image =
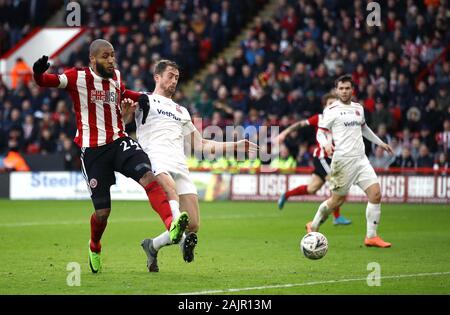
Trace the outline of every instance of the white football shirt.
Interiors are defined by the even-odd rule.
[[[365,156],[365,148],[362,135],[362,126],[365,124],[364,111],[363,107],[358,103],[353,102],[349,105],[344,104],[338,100],[324,110],[322,119],[318,122],[318,127],[327,130],[331,132],[335,147],[333,158],[360,157]]]
[[[142,126],[142,112],[139,108],[135,114],[137,140],[149,157],[151,162],[156,159],[158,162],[174,166],[181,166],[186,165],[186,157],[184,153],[184,136],[188,135],[194,131],[195,127],[191,121],[191,117],[187,109],[179,105],[170,99],[160,95],[146,93],[149,99],[150,109],[145,124]]]

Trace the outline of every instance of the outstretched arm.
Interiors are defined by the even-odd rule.
[[[256,144],[247,140],[242,140],[234,142],[221,142],[210,140],[204,139],[196,128],[191,134],[191,141],[195,149],[199,150],[203,150],[209,152],[213,154],[217,153],[234,152],[244,152],[248,153],[251,152],[255,152],[260,148]]]
[[[45,73],[48,69],[50,67],[50,63],[48,61],[48,56],[43,55],[43,56],[34,63],[33,68],[33,76],[37,84],[42,87],[62,87],[61,84],[59,77],[55,74],[49,74]]]
[[[122,92],[122,99],[130,99],[135,102],[138,102],[139,98],[139,96],[143,93],[141,93],[134,91],[126,89]]]
[[[373,143],[380,146],[381,147],[387,152],[391,154],[394,154],[393,150],[389,145],[385,143],[368,127],[366,123],[364,123],[361,128],[362,128],[362,133],[363,137],[364,137]]]
[[[308,125],[308,121],[306,120],[302,120],[300,121],[299,121],[290,126],[280,133],[276,139],[278,143],[284,142],[284,141],[288,134],[292,132],[297,129],[302,128]]]

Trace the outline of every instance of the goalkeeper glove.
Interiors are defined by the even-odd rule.
[[[37,74],[41,74],[45,72],[50,66],[50,64],[48,61],[48,56],[43,55],[43,56],[34,63],[33,68],[33,72]]]
[[[141,94],[138,99],[139,106],[143,113],[142,122],[142,124],[145,124],[150,108],[148,96],[145,94]]]

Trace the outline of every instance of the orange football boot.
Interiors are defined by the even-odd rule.
[[[364,242],[367,247],[375,247],[386,248],[391,247],[391,243],[383,241],[380,236],[374,236],[376,237],[368,238],[366,237]]]

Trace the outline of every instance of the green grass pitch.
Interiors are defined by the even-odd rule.
[[[90,201],[16,201],[0,200],[0,294],[175,294],[179,293],[232,294],[450,294],[450,209],[448,205],[383,205],[380,236],[394,244],[390,249],[367,248],[363,245],[365,230],[365,204],[345,204],[341,213],[354,221],[350,226],[333,226],[331,219],[322,226],[321,231],[329,240],[329,251],[323,259],[316,261],[306,259],[299,251],[299,241],[305,233],[304,224],[313,218],[318,203],[287,203],[283,211],[278,210],[274,202],[225,202],[201,203],[201,229],[194,263],[188,264],[183,261],[179,247],[175,245],[162,249],[159,255],[160,273],[147,273],[145,255],[140,246],[141,239],[159,234],[163,227],[158,215],[144,202],[113,201],[113,208],[108,226],[103,238],[103,272],[91,275],[87,262],[87,247],[90,234],[89,221],[92,210]],[[68,286],[66,280],[70,272],[66,268],[71,261],[81,265],[81,286]],[[369,286],[366,280],[371,271],[367,267],[370,262],[379,263],[381,275],[380,286]]]

